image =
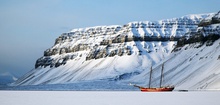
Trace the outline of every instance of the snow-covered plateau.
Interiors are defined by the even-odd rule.
[[[151,85],[153,87],[158,87],[160,83],[162,64],[164,64],[164,68],[162,85],[171,85],[175,86],[175,90],[220,90],[220,41],[220,25],[219,12],[217,13],[203,14],[183,16],[184,17],[163,20],[152,22],[148,21],[136,22],[131,22],[122,26],[118,25],[108,26],[100,26],[85,28],[74,29],[69,32],[64,33],[55,40],[55,44],[44,52],[44,56],[40,58],[36,61],[35,68],[10,85],[10,87],[6,89],[31,90],[112,90],[137,90],[137,89],[129,85],[130,83],[148,87],[151,65],[153,70],[152,74]]]

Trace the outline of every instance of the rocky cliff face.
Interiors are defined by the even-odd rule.
[[[211,46],[214,42],[215,40],[219,39],[220,35],[220,10],[218,13],[214,14],[211,15],[203,19],[198,25],[197,31],[195,32],[188,33],[188,35],[186,34],[187,35],[183,37],[178,40],[176,48],[177,48],[177,49],[173,49],[176,50],[178,49],[178,47],[181,47],[187,44],[198,43],[199,43],[199,46],[196,47],[198,47],[202,46],[206,41],[206,46]]]
[[[46,66],[54,67],[58,67],[67,63],[67,61],[76,59],[78,57],[82,57],[82,52],[86,53],[85,61],[89,60],[116,56],[131,55],[135,53],[131,46],[136,46],[135,44],[131,45],[127,44],[130,42],[143,42],[143,46],[145,50],[143,51],[139,49],[136,53],[140,55],[144,52],[150,53],[152,49],[149,48],[149,45],[145,44],[145,42],[158,41],[176,41],[180,38],[188,33],[196,32],[199,22],[203,19],[213,14],[204,14],[202,15],[192,15],[184,16],[180,18],[176,18],[163,20],[152,22],[148,21],[138,22],[131,22],[122,26],[118,25],[110,26],[100,26],[85,28],[74,29],[67,33],[64,33],[55,40],[54,46],[44,51],[44,56],[40,58],[36,61],[35,68],[42,67],[48,67]]]

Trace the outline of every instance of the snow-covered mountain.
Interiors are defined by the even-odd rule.
[[[8,72],[3,72],[5,73],[1,73],[0,76],[0,85],[5,84],[7,84],[13,82],[17,80],[17,77],[16,77],[10,73]]]
[[[205,14],[182,16],[184,17],[163,20],[152,22],[148,21],[136,22],[131,22],[122,26],[118,25],[110,26],[100,26],[85,28],[74,29],[69,32],[64,33],[55,40],[55,44],[44,52],[44,56],[38,59],[35,65],[35,69],[29,72],[11,85],[28,85],[51,84],[71,83],[83,81],[104,80],[115,80],[124,83],[130,83],[130,82],[142,85],[147,85],[149,70],[152,65],[154,72],[152,85],[158,85],[160,72],[160,67],[163,62],[165,62],[164,84],[177,86],[177,88],[220,88],[219,75],[220,70],[218,70],[219,66],[219,40],[214,42],[208,36],[211,34],[219,35],[219,22],[213,20],[213,18],[219,19],[218,14],[210,13],[212,14]],[[204,38],[203,44],[199,42],[201,38],[198,34]],[[209,21],[211,17],[211,22],[207,24],[206,18]],[[201,21],[206,23],[202,25]],[[209,43],[207,47],[205,43]]]
[[[182,38],[178,41],[176,46],[171,54],[162,61],[153,66],[153,72],[154,70],[152,81],[152,86],[158,86],[160,79],[161,67],[164,62],[164,80],[163,85],[169,85],[171,84],[175,86],[177,90],[180,89],[220,89],[220,33],[220,12],[212,15],[202,20],[199,24],[198,31],[194,33],[191,33]],[[143,72],[139,75],[133,77],[125,81],[132,81],[143,85],[148,86],[148,82],[149,78],[149,70]],[[138,78],[146,78],[141,80]]]

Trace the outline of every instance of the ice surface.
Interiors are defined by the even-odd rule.
[[[72,91],[0,91],[0,104],[3,105],[219,105],[220,101],[219,98],[220,97],[220,93],[218,92],[179,92],[157,93],[151,93],[131,92],[117,92],[111,91],[107,92],[99,91],[100,92],[94,91],[76,91],[78,92]]]
[[[102,80],[90,81],[82,81],[73,83],[61,84],[51,84],[37,85],[19,86],[14,86],[16,87],[10,86],[0,86],[0,90],[18,90],[41,91],[49,90],[50,91],[139,91],[139,89],[135,87],[130,85],[131,84],[123,83],[119,82],[120,78],[118,76],[118,78]],[[128,76],[136,75],[137,74],[128,74]],[[126,76],[127,75],[123,75],[123,78],[126,78]]]

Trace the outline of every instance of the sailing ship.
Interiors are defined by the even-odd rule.
[[[163,79],[163,75],[164,63],[162,65],[161,74],[160,83],[160,87],[151,87],[151,83],[152,73],[153,69],[152,71],[152,65],[151,68],[150,73],[149,86],[148,87],[144,87],[136,85],[133,86],[140,88],[139,89],[143,92],[162,92],[169,91],[173,91],[175,87],[173,86],[162,86]]]

